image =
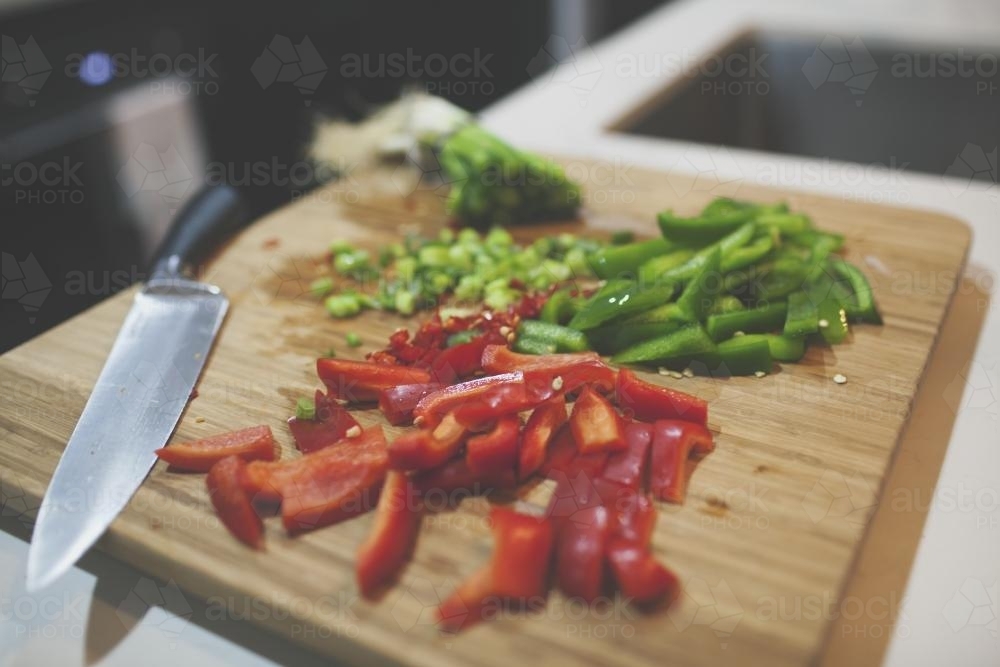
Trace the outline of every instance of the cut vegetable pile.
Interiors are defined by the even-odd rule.
[[[316,371],[326,390],[299,400],[288,426],[302,456],[278,461],[270,428],[255,427],[157,451],[175,469],[205,472],[213,505],[232,535],[256,549],[264,545],[263,515],[279,511],[286,532],[295,535],[375,510],[372,531],[357,552],[356,573],[360,593],[371,598],[395,580],[413,552],[425,514],[438,510],[428,499],[510,492],[539,479],[552,480],[552,494],[544,513],[525,514],[497,505],[491,510],[494,555],[437,609],[441,629],[456,631],[498,612],[497,607],[541,605],[552,587],[585,602],[616,591],[642,606],[671,600],[678,592],[677,578],[652,555],[657,501],[682,504],[694,465],[714,449],[706,402],[693,396],[645,382],[628,369],[615,370],[598,353],[619,364],[651,365],[676,376],[766,374],[775,362],[799,361],[810,343],[837,344],[846,340],[848,322],[882,322],[862,272],[834,254],[844,239],[815,229],[808,218],[781,205],[765,206],[719,198],[693,219],[660,213],[661,238],[639,241],[619,234],[609,246],[563,234],[518,247],[507,232],[446,231],[436,240],[412,239],[383,253],[377,291],[366,295],[363,284],[377,272],[367,253],[339,243],[330,251],[335,277],[323,276],[312,285],[333,317],[348,317],[372,307],[408,314],[419,308],[439,307],[414,333],[401,329],[365,361],[320,357]],[[389,443],[381,426],[362,427],[345,406],[375,403],[392,426],[414,425]],[[463,198],[502,195],[458,190],[459,206],[470,206]],[[480,304],[459,314],[445,311],[458,302]],[[346,343],[355,348],[362,339],[349,333]]]
[[[662,238],[634,242],[620,237],[604,246],[569,235],[538,239],[524,249],[514,244],[508,232],[494,229],[482,239],[474,230],[446,231],[435,241],[414,240],[389,251],[376,297],[363,297],[349,290],[327,297],[327,309],[336,316],[352,316],[367,305],[410,313],[417,307],[454,306],[482,300],[487,310],[497,313],[514,309],[518,314],[513,345],[516,351],[532,354],[597,350],[619,364],[632,364],[705,375],[751,375],[771,372],[774,362],[796,362],[804,356],[809,343],[838,344],[847,340],[849,322],[882,323],[868,281],[858,269],[835,254],[843,244],[843,237],[817,230],[807,216],[790,212],[785,204],[763,205],[717,198],[695,218],[681,218],[668,211],[657,216]],[[334,268],[346,264],[340,259],[365,253],[340,245],[334,251]],[[322,287],[333,290],[333,282],[321,278]],[[472,326],[465,340],[480,332]]]
[[[302,457],[276,462],[271,429],[259,427],[166,448],[159,454],[175,468],[208,472],[207,483],[215,510],[233,535],[255,549],[263,546],[262,516],[278,506],[285,530],[292,535],[337,523],[373,509],[376,516],[371,533],[359,549],[356,568],[360,593],[371,598],[396,579],[414,549],[423,516],[433,509],[428,497],[456,499],[469,495],[511,491],[532,480],[545,477],[556,482],[546,511],[530,516],[499,505],[491,510],[495,544],[493,559],[461,585],[438,609],[440,628],[456,632],[507,606],[540,605],[554,584],[565,596],[589,602],[616,591],[640,605],[670,600],[678,591],[677,578],[653,557],[651,541],[656,515],[653,499],[683,503],[686,482],[695,462],[713,450],[712,434],[707,430],[707,404],[698,398],[644,382],[627,370],[617,372],[592,352],[540,357],[513,352],[505,345],[487,345],[474,372],[487,372],[452,384],[437,383],[428,371],[407,366],[322,358],[316,368],[328,392],[317,392],[311,419],[298,415],[288,422]],[[390,422],[416,425],[388,444],[380,425],[362,429],[338,400],[352,404],[377,402]]]

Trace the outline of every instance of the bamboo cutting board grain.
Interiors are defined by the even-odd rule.
[[[553,593],[544,612],[484,624],[456,638],[437,635],[430,615],[437,600],[488,559],[491,549],[485,500],[466,501],[455,511],[434,515],[425,522],[415,556],[399,583],[374,604],[357,599],[352,570],[354,551],[371,524],[370,515],[293,539],[284,536],[277,519],[267,519],[267,551],[256,554],[231,539],[213,516],[201,475],[178,475],[158,466],[98,547],[213,604],[344,661],[443,665],[578,664],[805,665],[816,657],[852,563],[966,255],[970,234],[964,224],[934,214],[744,187],[736,195],[766,201],[787,199],[793,208],[810,213],[820,227],[847,235],[847,254],[873,281],[886,326],[857,326],[848,345],[811,349],[803,362],[762,378],[683,379],[648,376],[708,399],[718,449],[698,466],[684,507],[662,506],[653,545],[659,558],[678,572],[685,593],[673,608],[642,614],[617,601],[586,610]],[[436,230],[443,222],[440,199],[430,190],[400,196],[410,185],[398,172],[358,175],[342,185],[326,188],[263,219],[241,235],[207,268],[204,278],[221,286],[232,300],[231,314],[174,439],[184,440],[261,423],[272,426],[287,457],[295,455],[284,421],[294,409],[294,400],[318,387],[313,360],[332,346],[345,358],[382,346],[393,329],[411,323],[392,315],[369,313],[353,321],[332,321],[305,292],[329,240],[341,238],[375,249],[415,229]],[[132,295],[121,294],[1,357],[0,476],[7,512],[17,505],[31,518],[125,314]],[[625,228],[653,236],[655,211],[668,207],[689,215],[715,195],[702,184],[679,176],[632,169],[612,186],[588,183],[584,221],[523,230],[521,236],[558,231],[603,233]],[[347,331],[360,333],[365,346],[353,351],[343,343]],[[359,412],[363,424],[382,422],[376,410]],[[591,164],[577,161],[577,172],[603,174]],[[850,379],[844,386],[830,380],[838,372]]]

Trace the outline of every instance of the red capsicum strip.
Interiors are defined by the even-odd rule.
[[[641,422],[631,422],[625,428],[624,434],[627,448],[611,455],[601,477],[617,482],[634,489],[640,489],[644,482],[652,437],[652,426]]]
[[[464,440],[466,428],[458,422],[453,411],[449,413],[433,428],[423,428],[405,433],[397,438],[389,447],[389,461],[392,468],[400,470],[425,470],[442,465],[458,452]]]
[[[415,419],[420,420],[425,425],[434,426],[447,413],[453,409],[467,402],[477,400],[491,390],[503,385],[524,383],[524,375],[519,372],[503,374],[478,378],[446,387],[425,396],[419,401],[413,411]]]
[[[618,538],[611,540],[606,553],[611,572],[623,596],[641,605],[646,605],[664,600],[672,600],[679,592],[679,583],[676,575],[656,560],[648,549],[628,540]]]
[[[370,598],[383,586],[393,580],[408,561],[416,542],[423,514],[423,505],[414,485],[405,473],[391,470],[387,475],[379,499],[372,528],[368,536],[359,548],[356,558],[356,572],[359,588],[363,596]]]
[[[190,442],[176,444],[155,450],[156,455],[175,469],[194,472],[207,472],[218,462],[230,456],[235,456],[245,461],[258,460],[270,461],[275,459],[275,445],[271,429],[267,426],[259,426],[221,434]]]
[[[431,382],[431,376],[428,371],[413,367],[329,358],[319,358],[317,362],[317,374],[327,387],[331,396],[350,403],[369,402],[377,401],[382,390],[404,384],[425,384]]]
[[[681,419],[704,425],[707,423],[707,402],[694,396],[649,383],[640,379],[631,371],[624,369],[618,373],[615,389],[616,400],[619,407],[630,413],[638,420],[651,422],[660,419]]]
[[[388,466],[387,446],[381,427],[370,427],[357,437],[344,439],[334,445],[286,462],[276,463],[254,462],[248,465],[243,485],[254,501],[280,501],[283,525],[289,533],[298,533],[334,523],[367,511],[373,507]]]
[[[453,504],[462,497],[452,497],[455,492],[462,491],[461,496],[470,495],[488,495],[493,492],[512,489],[517,485],[513,470],[494,470],[482,475],[474,473],[469,467],[464,457],[453,459],[439,467],[417,473],[412,478],[422,496],[427,499],[428,504]]]
[[[546,460],[540,469],[542,474],[551,478],[557,473],[563,473],[571,475],[582,472],[593,479],[599,475],[606,465],[609,455],[606,451],[584,454],[579,453],[569,424],[564,424],[556,433],[549,445]]]
[[[615,381],[614,371],[602,363],[597,364],[586,361],[557,368],[536,368],[523,371],[526,384],[541,396],[545,395],[546,388],[558,386],[561,393],[572,394],[586,385],[603,393],[608,393],[613,389]]]
[[[557,382],[560,392],[571,393],[587,383],[603,392],[611,392],[615,386],[616,376],[615,370],[605,364],[595,352],[546,355],[531,355],[515,353],[502,346],[488,346],[483,353],[483,368],[489,372],[523,372],[527,387],[542,399],[547,398],[546,393],[551,393],[550,387],[555,379],[560,378]]]
[[[610,531],[609,510],[602,505],[580,509],[559,528],[556,550],[556,574],[558,586],[566,596],[590,602],[597,598],[602,592],[606,550]]]
[[[712,435],[704,426],[681,420],[660,420],[653,424],[653,434],[650,470],[650,489],[654,496],[661,500],[674,503],[682,503],[685,497],[689,457],[693,454],[697,458],[712,449]]]
[[[464,629],[482,619],[483,612],[492,604],[530,605],[544,599],[554,539],[551,524],[543,518],[520,514],[504,507],[494,507],[490,513],[495,541],[494,552],[489,564],[482,568],[461,584],[438,608],[438,616],[442,629],[453,631]]]
[[[485,348],[491,344],[499,342],[503,340],[495,331],[477,337],[466,343],[459,344],[441,351],[430,364],[429,371],[433,381],[446,384],[454,382],[458,378],[468,377],[482,368],[481,361]]]
[[[518,478],[522,480],[526,479],[536,472],[545,461],[548,447],[556,432],[567,420],[565,399],[560,395],[539,405],[531,415],[525,425],[518,455]]]
[[[603,505],[603,500],[600,493],[595,485],[596,478],[583,471],[561,472],[556,471],[549,477],[556,482],[555,487],[546,509],[546,515],[552,523],[557,536],[561,533],[562,528],[570,521],[577,521],[583,516],[580,511]]]
[[[648,547],[656,524],[657,511],[651,498],[637,489],[599,477],[594,484],[603,505],[608,508],[610,513],[612,538],[624,539],[643,547]]]
[[[505,345],[490,345],[484,349],[481,362],[482,368],[489,373],[502,373],[520,370],[539,369],[556,369],[584,361],[601,362],[599,355],[595,352],[570,353],[562,354],[538,355],[522,354],[514,352]]]
[[[578,450],[584,454],[617,451],[627,447],[620,417],[610,403],[587,386],[581,392],[575,403],[570,420],[570,424]]]
[[[518,416],[514,414],[505,416],[498,420],[492,430],[469,438],[466,444],[466,462],[473,473],[481,475],[500,470],[514,470],[516,465],[518,453],[520,421]]]
[[[234,537],[255,549],[262,548],[263,529],[261,520],[256,513],[244,488],[246,467],[246,461],[236,456],[229,456],[215,463],[208,472],[206,483],[211,501],[220,519]]]
[[[405,384],[392,387],[382,390],[379,394],[378,404],[379,408],[389,423],[393,425],[399,425],[411,423],[413,419],[413,410],[423,397],[438,390],[442,389],[444,385],[437,383],[428,383],[424,384]]]
[[[311,420],[300,419],[292,416],[288,421],[288,425],[299,451],[307,453],[329,446],[344,438],[351,428],[359,425],[352,415],[332,397],[318,390],[315,393],[315,418]]]

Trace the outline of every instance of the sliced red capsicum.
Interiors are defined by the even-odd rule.
[[[330,358],[319,358],[317,362],[317,374],[326,386],[332,397],[352,403],[377,401],[382,390],[402,384],[425,384],[431,382],[431,376],[428,371],[414,367]]]
[[[478,400],[486,393],[500,386],[511,384],[524,384],[524,375],[519,372],[477,378],[446,387],[426,395],[418,403],[413,411],[415,421],[419,420],[422,425],[434,426],[445,414],[467,402]]]
[[[582,472],[592,479],[600,475],[604,468],[609,457],[609,453],[604,451],[587,454],[581,454],[578,450],[569,424],[565,424],[557,430],[549,444],[546,459],[540,469],[542,474],[551,478],[557,473],[572,475]]]
[[[648,383],[640,379],[631,371],[624,369],[618,373],[615,389],[616,400],[620,408],[630,413],[638,420],[651,422],[661,419],[681,419],[704,425],[707,423],[707,403],[703,400],[685,393]]]
[[[492,603],[501,603],[531,606],[544,600],[554,538],[551,525],[546,519],[522,514],[503,507],[494,507],[490,514],[495,542],[494,552],[489,564],[482,568],[465,581],[437,609],[442,629],[453,631],[464,629],[482,619],[483,612]]]
[[[230,456],[235,456],[245,461],[258,460],[271,461],[275,459],[275,445],[271,429],[267,426],[259,426],[230,432],[190,442],[174,444],[168,447],[157,449],[155,453],[162,460],[166,461],[174,469],[196,472],[207,472],[218,462]]]
[[[626,443],[621,419],[610,403],[587,386],[583,389],[575,402],[572,414],[569,421],[578,450],[583,454],[618,451],[626,447]]]
[[[450,505],[461,499],[451,496],[458,491],[462,491],[464,495],[488,495],[495,491],[509,490],[516,486],[514,471],[510,469],[491,471],[483,475],[472,472],[463,456],[451,460],[439,467],[417,473],[413,477],[414,483],[428,504],[437,505],[445,504]]]
[[[254,462],[247,466],[247,474],[244,478],[244,488],[254,501],[280,501],[283,524],[288,532],[296,533],[337,522],[372,508],[388,467],[387,445],[381,427],[367,428],[357,437],[343,439],[336,444],[287,462]]]
[[[624,434],[627,448],[614,453],[610,456],[602,474],[605,479],[617,482],[634,489],[640,489],[644,482],[652,437],[652,425],[640,422],[631,422],[625,428]]]
[[[511,372],[520,371],[524,373],[525,381],[529,388],[541,396],[557,377],[558,391],[571,393],[587,383],[605,392],[611,392],[615,385],[616,371],[605,364],[595,352],[589,352],[541,355],[518,354],[505,346],[488,346],[483,353],[483,368],[489,372]]]
[[[351,428],[360,426],[350,413],[333,398],[318,390],[315,393],[315,418],[311,420],[293,417],[288,420],[288,425],[299,451],[306,453],[318,450],[331,445],[344,438]]]
[[[262,548],[263,529],[261,520],[255,511],[244,487],[245,481],[246,461],[236,456],[229,456],[215,463],[208,472],[206,483],[211,501],[220,519],[234,537],[255,549]]]
[[[661,420],[654,423],[650,469],[650,491],[657,498],[668,502],[683,503],[686,490],[689,457],[699,458],[712,450],[712,434],[704,426],[683,420]]]
[[[459,378],[468,377],[482,368],[481,363],[484,350],[491,342],[496,343],[498,335],[483,334],[465,343],[458,344],[440,351],[435,357],[428,370],[434,381],[444,384],[450,384]]]
[[[559,535],[563,526],[572,521],[587,520],[581,511],[602,505],[604,501],[595,483],[596,479],[583,471],[565,472],[556,471],[549,477],[557,483],[546,508],[546,515],[552,523],[556,534]]]
[[[676,597],[679,590],[679,583],[676,575],[656,560],[653,554],[646,548],[627,540],[618,538],[611,541],[607,550],[607,558],[611,572],[622,595],[641,605],[646,605],[665,600],[669,601]]]
[[[559,528],[556,547],[556,572],[557,584],[566,596],[572,598],[580,598],[589,603],[597,598],[602,592],[605,557],[610,530],[609,510],[601,504],[579,510]]]
[[[536,368],[523,371],[526,385],[534,390],[537,395],[544,397],[546,392],[551,393],[558,391],[565,394],[572,394],[586,385],[596,389],[602,393],[608,393],[613,389],[615,381],[615,372],[601,362],[598,366],[592,362],[586,361],[579,363],[557,368]]]
[[[424,470],[440,466],[453,457],[459,450],[465,438],[466,428],[458,422],[454,412],[448,413],[434,428],[423,428],[405,433],[396,438],[389,447],[389,461],[392,468],[400,470]]]
[[[523,354],[515,352],[505,345],[489,345],[483,351],[481,361],[482,368],[489,373],[505,373],[519,370],[557,368],[586,361],[602,362],[597,352],[589,352],[539,355]]]
[[[423,397],[444,387],[440,383],[427,383],[425,384],[406,384],[395,386],[382,390],[379,394],[378,404],[379,408],[389,423],[393,425],[399,425],[411,423],[413,419],[413,410]]]
[[[358,550],[356,558],[356,575],[361,594],[369,598],[387,583],[394,579],[409,559],[417,539],[423,514],[423,504],[414,485],[405,473],[389,470],[382,488],[376,510],[374,523],[369,534]]]
[[[549,444],[560,427],[567,421],[566,404],[563,395],[558,395],[535,408],[525,425],[518,455],[518,478],[522,480],[526,479],[536,472],[545,461]]]
[[[469,438],[466,443],[466,461],[471,471],[476,474],[482,475],[501,470],[514,470],[517,462],[520,433],[520,419],[515,413],[503,417],[497,420],[493,428],[489,431]]]

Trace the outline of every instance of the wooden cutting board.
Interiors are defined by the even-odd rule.
[[[375,604],[357,599],[352,566],[355,549],[372,524],[370,515],[293,539],[284,535],[276,518],[267,520],[267,551],[257,554],[232,540],[214,517],[200,475],[170,474],[159,464],[98,547],[199,597],[279,633],[350,663],[378,661],[428,665],[594,664],[801,665],[811,662],[823,646],[831,609],[843,589],[965,258],[971,235],[962,223],[939,215],[730,184],[708,183],[634,168],[613,178],[608,165],[576,161],[571,167],[589,181],[582,221],[524,230],[522,235],[568,231],[597,234],[620,229],[655,235],[654,213],[666,207],[691,214],[718,193],[769,201],[787,199],[794,209],[810,213],[820,227],[846,235],[847,258],[861,266],[874,284],[886,326],[857,326],[848,345],[811,349],[803,362],[762,378],[687,379],[648,376],[710,400],[710,426],[717,435],[717,451],[698,466],[684,507],[662,506],[653,545],[659,558],[677,571],[686,591],[676,606],[644,614],[616,601],[588,610],[552,594],[545,612],[484,624],[458,637],[442,637],[431,624],[432,606],[460,580],[486,562],[491,550],[485,500],[475,500],[426,520],[414,558],[398,585]],[[444,220],[438,195],[414,185],[401,171],[356,175],[262,219],[236,239],[207,269],[204,278],[221,286],[232,300],[232,311],[174,439],[185,440],[260,423],[271,425],[287,456],[296,456],[284,422],[298,398],[318,387],[313,360],[333,346],[341,357],[357,358],[382,345],[394,329],[414,323],[392,315],[369,313],[353,321],[332,321],[305,292],[331,239],[344,239],[376,249],[409,231],[438,229]],[[29,522],[131,302],[125,292],[1,357],[0,474],[6,513],[20,507]],[[343,343],[346,332],[360,333],[365,345],[354,351]],[[382,423],[375,410],[359,412],[363,424]],[[831,381],[837,372],[849,378],[845,385]]]

